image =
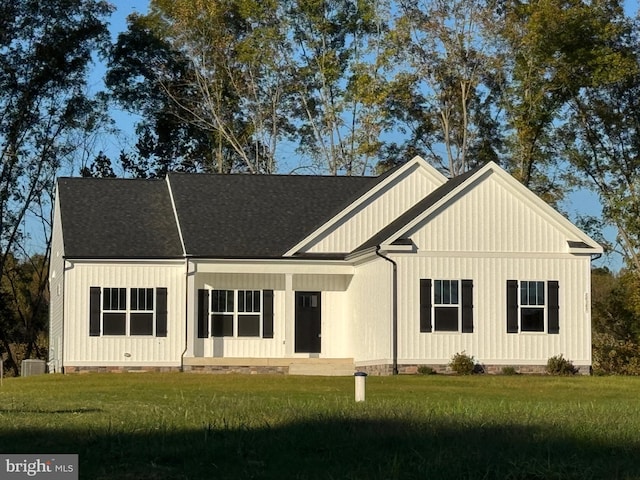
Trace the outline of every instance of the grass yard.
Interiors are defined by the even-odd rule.
[[[5,380],[0,392],[0,452],[5,453],[79,453],[81,479],[545,479],[640,479],[640,378],[600,377],[565,378],[525,376],[484,376],[462,377],[438,376],[367,377],[367,402],[354,403],[354,378],[291,377],[287,376],[164,374],[133,374],[53,375]]]

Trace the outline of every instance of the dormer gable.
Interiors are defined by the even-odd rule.
[[[306,254],[347,253],[352,251],[369,238],[399,217],[428,194],[447,183],[446,177],[420,157],[417,156],[380,177],[378,183],[286,252],[285,257]]]

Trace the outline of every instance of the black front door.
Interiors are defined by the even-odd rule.
[[[321,349],[321,292],[295,292],[296,309],[295,314],[295,353],[320,353]]]

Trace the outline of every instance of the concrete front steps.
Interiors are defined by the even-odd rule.
[[[197,373],[274,373],[311,376],[352,376],[355,372],[354,360],[350,358],[310,358],[306,357],[274,358],[250,358],[188,357],[184,358],[183,371]]]
[[[353,376],[355,369],[353,359],[304,359],[304,362],[292,362],[289,366],[289,375],[320,376]]]

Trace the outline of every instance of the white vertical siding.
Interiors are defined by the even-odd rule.
[[[322,291],[322,317],[321,358],[345,358],[354,356],[351,350],[351,328],[347,311],[347,296],[346,292]]]
[[[268,273],[254,273],[250,274],[240,273],[207,273],[207,274],[197,274],[197,288],[226,289],[261,289],[284,290],[285,286],[285,275],[277,273],[270,274]]]
[[[99,366],[103,365],[162,366],[180,366],[181,354],[185,347],[185,327],[184,323],[185,299],[184,263],[136,263],[121,262],[107,263],[73,262],[72,267],[67,269],[65,276],[66,289],[65,302],[65,327],[64,331],[65,353],[65,366]],[[89,336],[89,290],[91,286],[108,287],[150,288],[167,287],[168,329],[167,337]]]
[[[197,332],[194,328],[194,341],[200,347],[195,350],[196,356],[209,357],[244,358],[280,358],[284,356],[285,344],[285,275],[278,273],[257,273],[253,274],[237,273],[201,273],[196,276],[195,289],[192,295],[197,295],[198,289],[255,289],[262,290],[267,289],[274,290],[274,338],[248,337],[197,338]],[[197,319],[195,310],[191,321],[195,323]]]
[[[286,340],[285,331],[285,291],[274,291],[274,338],[248,337],[231,337],[195,339],[202,344],[202,350],[198,352],[200,356],[204,357],[245,358],[281,358],[285,357],[285,344]]]
[[[555,253],[567,251],[567,232],[543,211],[532,207],[522,194],[495,175],[490,174],[483,177],[457,197],[452,199],[408,233],[420,250],[447,252],[498,252]]]
[[[400,292],[399,301],[399,363],[448,363],[455,353],[464,351],[484,364],[545,364],[549,357],[560,354],[572,360],[577,365],[591,365],[590,312],[584,298],[590,294],[589,268],[590,262],[589,257],[569,257],[563,258],[525,258],[426,256],[398,256]],[[441,279],[473,279],[474,333],[446,333],[442,332],[420,333],[419,314],[419,282],[420,278]],[[506,330],[506,282],[510,280],[559,280],[560,334],[534,333],[508,334]]]
[[[455,353],[463,351],[485,364],[545,364],[550,356],[562,354],[579,365],[591,365],[591,324],[589,307],[585,303],[590,294],[590,256],[568,254],[567,240],[574,239],[575,231],[555,217],[553,211],[532,204],[518,184],[514,185],[490,171],[413,228],[409,235],[417,247],[417,254],[396,254],[399,267],[399,363],[448,363]],[[474,333],[420,333],[419,316],[419,282],[421,278],[438,279],[473,279]],[[534,333],[507,334],[506,329],[506,280],[559,281],[560,334]]]
[[[436,188],[440,186],[432,176],[428,174],[417,165],[410,169],[380,192],[338,223],[335,227],[320,237],[316,243],[307,247],[304,251],[313,253],[340,252],[350,252],[354,250]]]
[[[64,248],[59,203],[57,194],[54,206],[54,218],[52,234],[51,255],[49,274],[50,304],[49,311],[50,322],[49,331],[49,369],[53,372],[60,372],[62,366],[63,354],[62,350],[64,289]]]
[[[293,277],[293,291],[345,291],[347,288],[352,278],[352,275],[324,275],[302,274],[295,274]]]
[[[348,291],[347,318],[351,328],[351,347],[352,355],[356,362],[365,363],[390,363],[392,355],[392,265],[380,257],[358,266]]]

